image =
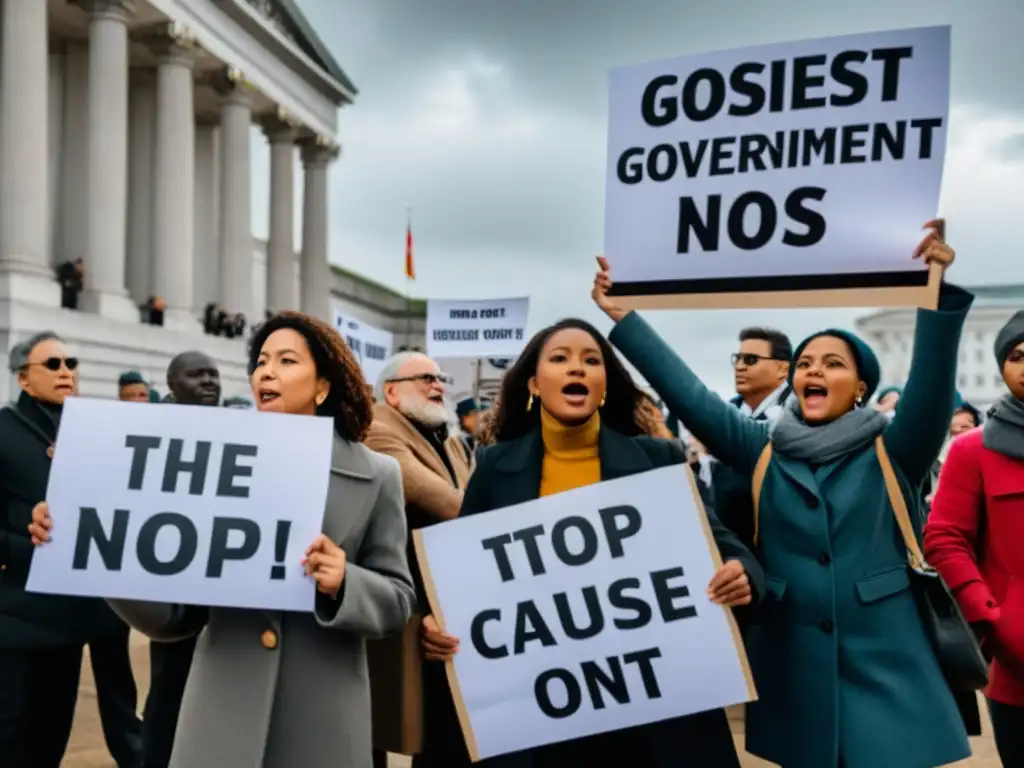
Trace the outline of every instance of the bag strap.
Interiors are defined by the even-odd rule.
[[[759,519],[760,497],[766,473],[772,458],[772,445],[770,440],[763,449],[755,465],[752,476],[752,484],[751,488],[753,504],[753,541],[756,546],[758,542],[759,532]]]
[[[911,567],[917,569],[927,566],[910,519],[908,508],[882,437],[880,434],[875,441],[877,459],[882,471],[888,496],[899,528],[907,550],[908,560]]]

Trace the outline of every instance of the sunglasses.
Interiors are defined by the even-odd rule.
[[[731,363],[734,368],[741,361],[746,367],[751,367],[756,365],[763,360],[783,361],[782,359],[768,356],[763,356],[752,353],[735,353],[731,355]]]
[[[451,377],[442,373],[437,374],[422,374],[403,377],[389,378],[386,383],[418,382],[430,385],[439,384],[446,385],[452,383]]]
[[[59,371],[62,365],[65,365],[69,371],[74,371],[78,366],[79,360],[75,357],[59,358],[61,357],[50,357],[40,362],[34,363],[28,363],[22,367],[26,368],[37,365],[44,367],[49,370],[55,372]]]

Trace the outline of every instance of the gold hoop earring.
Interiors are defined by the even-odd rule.
[[[602,408],[604,407],[607,399],[607,392],[605,392],[602,396],[599,407]]]
[[[534,401],[534,397],[533,393],[530,393],[528,399],[526,407],[526,412],[530,412],[532,409]]]

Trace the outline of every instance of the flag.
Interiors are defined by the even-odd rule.
[[[415,280],[415,274],[413,250],[413,236],[411,228],[411,221],[407,223],[405,261],[405,274],[408,280]]]

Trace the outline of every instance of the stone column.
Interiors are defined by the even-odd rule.
[[[48,243],[48,211],[49,153],[47,129],[48,119],[48,42],[47,4],[38,0],[4,0],[0,6],[0,167],[0,272],[6,273],[0,283],[0,297],[9,297],[16,292],[20,299],[56,305],[59,294],[49,262]]]
[[[50,265],[55,266],[60,265],[61,219],[61,204],[60,197],[63,150],[63,116],[65,81],[65,57],[63,47],[49,54],[48,133],[49,172],[48,185],[48,249]]]
[[[156,136],[154,152],[153,221],[153,271],[154,293],[166,301],[165,326],[198,330],[193,310],[194,186],[195,119],[192,70],[195,50],[194,39],[175,24],[151,42],[158,57],[156,100]]]
[[[89,209],[85,202],[88,198],[88,94],[89,51],[87,44],[77,41],[69,41],[66,48],[65,95],[63,114],[63,143],[61,185],[59,190],[61,218],[59,249],[61,261],[85,259],[88,233]]]
[[[302,311],[330,323],[330,275],[328,259],[328,167],[338,154],[338,148],[328,140],[318,137],[304,141],[302,148],[304,175],[301,268],[301,303]]]
[[[267,246],[267,309],[273,312],[284,310],[295,310],[300,306],[296,289],[295,272],[296,265],[294,237],[294,168],[296,133],[296,124],[279,110],[278,115],[264,122],[264,131],[269,141],[271,158],[269,205],[269,234]]]
[[[89,14],[88,195],[84,202],[89,212],[88,233],[86,243],[84,307],[111,318],[131,322],[140,322],[140,310],[128,297],[125,287],[125,265],[127,212],[128,106],[128,21],[135,5],[128,0],[79,0]]]
[[[200,115],[196,121],[195,147],[194,252],[194,308],[198,316],[202,314],[207,304],[220,301],[218,243],[219,199],[219,115]]]
[[[254,251],[251,225],[250,152],[250,129],[252,122],[252,91],[240,73],[234,70],[228,70],[218,77],[216,85],[222,97],[220,141],[220,193],[219,272],[221,308],[231,313],[242,312],[252,324],[260,319],[253,316],[253,263]]]
[[[152,218],[152,203],[154,184],[154,144],[156,120],[156,79],[154,69],[137,67],[130,71],[129,122],[129,165],[128,198],[131,202],[128,210],[126,266],[126,280],[131,298],[138,305],[143,305],[154,292],[152,276],[153,249]]]

